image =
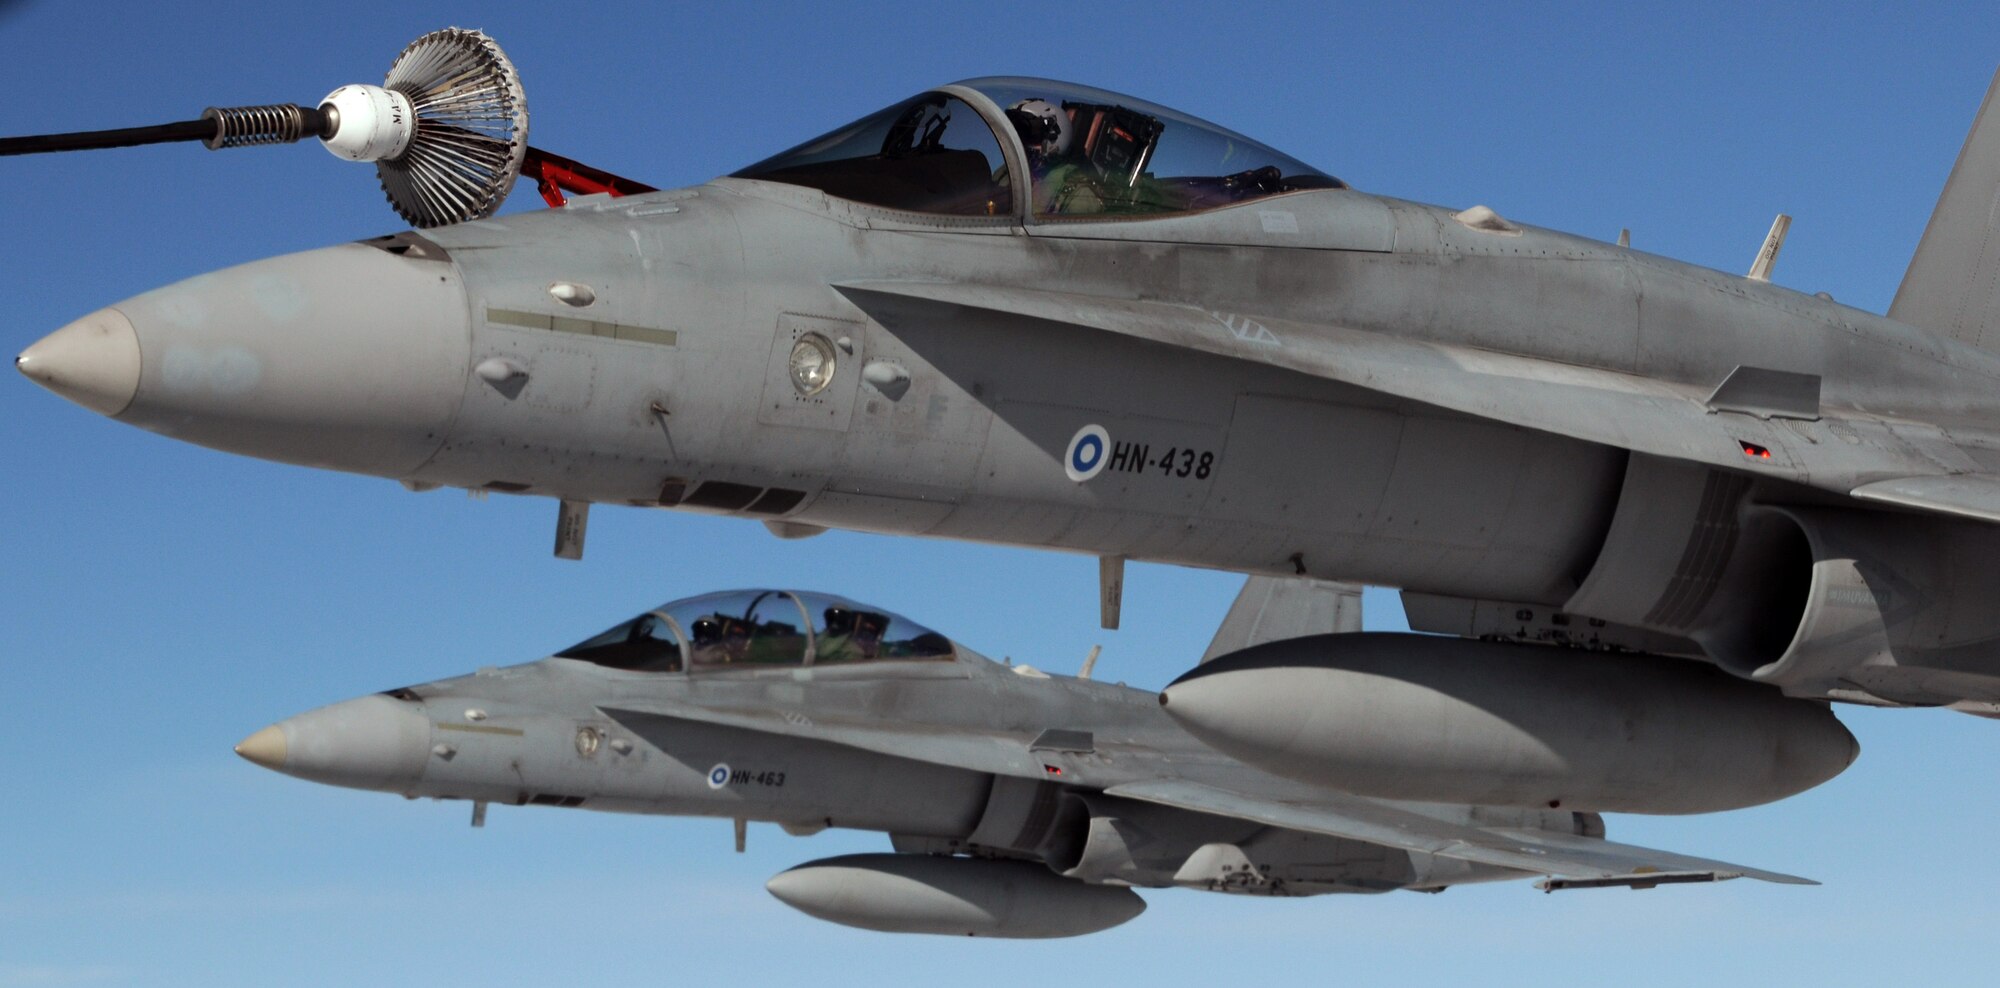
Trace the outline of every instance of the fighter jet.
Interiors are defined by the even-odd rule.
[[[491,803],[733,819],[740,851],[749,821],[776,823],[795,836],[835,827],[888,832],[893,850],[815,860],[776,875],[766,886],[779,900],[817,918],[878,931],[1023,938],[1076,936],[1122,924],[1145,908],[1134,888],[1176,888],[1271,896],[1442,890],[1453,885],[1544,876],[1537,888],[1636,887],[1737,878],[1811,884],[1784,874],[1606,841],[1597,811],[1627,799],[1582,768],[1564,783],[1579,798],[1569,806],[1539,803],[1537,766],[1522,762],[1477,782],[1492,799],[1481,805],[1381,800],[1273,777],[1204,746],[1169,719],[1175,705],[1207,702],[1200,686],[1254,668],[1382,647],[1416,636],[1325,635],[1265,641],[1334,616],[1321,592],[1276,595],[1268,580],[1251,583],[1212,648],[1227,653],[1160,694],[991,660],[904,616],[828,594],[763,589],[709,594],[664,604],[541,660],[352,699],[286,719],[249,736],[235,748],[247,760],[292,776],[334,785],[474,803],[475,827]],[[1624,767],[1652,766],[1651,811],[1684,812],[1674,801],[1699,791],[1713,808],[1769,801],[1821,782],[1847,766],[1854,743],[1823,704],[1798,710],[1773,691],[1691,663],[1672,663],[1714,705],[1697,755],[1649,750]],[[1417,676],[1376,687],[1378,743],[1349,750],[1357,764],[1445,781],[1458,766],[1409,760],[1432,730],[1473,728],[1473,720],[1393,722],[1443,695]],[[1566,754],[1599,726],[1589,717],[1522,722],[1510,738],[1486,724],[1494,759],[1510,758],[1531,735]],[[1658,774],[1701,765],[1713,778]],[[1549,660],[1571,653],[1514,645]]]
[[[1127,559],[1401,589],[1412,626],[1500,656],[1509,641],[1581,646],[1636,683],[1659,655],[1692,659],[1799,700],[2000,710],[2000,395],[2000,213],[2000,109],[1983,108],[1887,318],[1770,282],[1787,223],[1775,223],[1746,274],[1702,269],[1617,244],[1540,229],[1483,207],[1437,207],[1369,193],[1253,139],[1142,99],[1043,78],[980,78],[919,93],[701,186],[661,191],[528,146],[518,76],[483,34],[441,31],[401,59],[382,87],[343,87],[319,105],[211,110],[202,120],[100,142],[199,138],[215,146],[320,136],[340,156],[375,161],[393,204],[422,229],[256,262],[156,290],[91,313],[22,352],[16,367],[41,385],[124,423],[248,456],[396,479],[413,490],[453,487],[558,500],[557,554],[580,556],[589,505],[607,503],[742,516],[791,539],[835,528],[1051,548],[1097,556],[1103,623],[1115,628]],[[1224,703],[1201,721],[1205,737],[1261,755],[1259,704]],[[423,74],[447,48],[482,67],[484,117],[449,117],[471,72]],[[1309,749],[1259,763],[1309,781],[1336,770],[1339,753]],[[515,174],[533,176],[551,209],[492,215]],[[477,151],[479,169],[446,167]]]

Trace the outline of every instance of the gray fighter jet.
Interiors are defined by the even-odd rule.
[[[343,87],[316,110],[220,110],[183,128],[215,145],[318,134],[340,155],[376,161],[393,202],[424,229],[247,264],[153,291],[87,315],[21,353],[18,369],[60,394],[128,424],[245,455],[439,486],[558,499],[557,553],[579,556],[590,503],[661,507],[758,519],[783,538],[837,528],[1047,547],[1098,556],[1104,623],[1115,627],[1126,559],[1401,588],[1411,623],[1529,684],[1545,672],[1502,647],[1520,641],[1583,646],[1634,689],[1688,657],[1797,701],[2000,708],[2000,396],[1999,108],[1982,109],[1888,318],[1770,282],[1786,223],[1780,218],[1745,275],[1698,268],[1614,244],[1527,226],[1484,207],[1442,208],[1368,194],[1259,142],[1146,101],[1080,85],[1025,78],[982,78],[918,94],[706,185],[662,192],[526,146],[517,78],[496,74],[493,117],[521,124],[487,140],[493,181],[459,209],[420,182],[472,124],[428,125],[439,99],[398,65],[385,87]],[[1340,754],[1303,741],[1272,753],[1262,712],[1304,673],[1263,669],[1185,716],[1208,739],[1301,780],[1341,777]],[[555,208],[488,218],[515,173],[531,174]],[[451,42],[498,59],[489,39],[459,31]]]
[[[748,821],[777,823],[794,836],[839,827],[889,832],[894,853],[856,854],[809,862],[770,879],[775,897],[817,918],[882,931],[1006,937],[1070,937],[1119,925],[1145,908],[1133,888],[1178,888],[1277,896],[1418,890],[1542,875],[1541,889],[1653,885],[1746,877],[1805,884],[1792,876],[1606,841],[1598,813],[1504,798],[1485,805],[1379,801],[1270,776],[1207,748],[1174,725],[1153,692],[996,663],[902,616],[827,594],[754,589],[673,601],[539,661],[352,699],[284,720],[247,737],[235,750],[254,763],[311,781],[420,797],[473,800],[476,826],[489,802],[734,819],[740,849]],[[1732,776],[1760,781],[1732,794],[1738,805],[1783,797],[1840,772],[1853,753],[1852,740],[1822,705],[1775,746],[1744,736],[1709,740],[1737,760]],[[1210,669],[1367,646],[1372,636],[1319,636],[1263,642],[1263,633],[1289,633],[1339,615],[1308,593],[1270,604],[1271,581],[1252,581],[1214,647],[1229,652],[1168,692],[1201,684]],[[1750,687],[1709,669],[1718,696]],[[1352,755],[1389,769],[1381,745]],[[1765,707],[1785,701],[1764,690]],[[1402,689],[1429,691],[1413,678]]]

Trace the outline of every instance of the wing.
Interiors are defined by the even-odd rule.
[[[1857,498],[1992,522],[2000,522],[2000,477],[1976,474],[1921,476],[1879,481],[1861,485],[1850,492]]]
[[[886,323],[902,309],[970,308],[1081,326],[1173,346],[1290,369],[1450,410],[1649,454],[1772,475],[1846,494],[1897,478],[1950,479],[1985,492],[1979,498],[1932,497],[1874,498],[1916,508],[1992,520],[2000,478],[1980,474],[1981,467],[1943,429],[1932,423],[1879,418],[1851,410],[1822,409],[1812,418],[1789,417],[1786,411],[1807,389],[1757,368],[1741,368],[1720,386],[1703,387],[1467,347],[1407,339],[1370,331],[1206,311],[1192,306],[970,284],[869,281],[840,283],[834,287]],[[1775,417],[1733,413],[1747,395],[1758,408],[1777,397]]]
[[[1260,794],[1183,779],[1160,779],[1159,751],[1098,746],[1098,759],[1076,760],[1038,749],[1036,737],[993,732],[902,730],[880,724],[818,723],[804,716],[771,711],[717,710],[660,699],[604,708],[604,713],[644,736],[646,718],[669,718],[800,738],[924,762],[1033,779],[1044,779],[1051,761],[1066,765],[1064,782],[1101,789],[1111,795],[1294,830],[1329,835],[1548,876],[1544,889],[1614,885],[1638,886],[1747,877],[1792,884],[1817,884],[1802,878],[1732,864],[1583,837],[1531,829],[1479,828],[1437,819],[1382,802],[1302,787],[1244,768],[1210,752],[1182,752],[1172,759],[1174,769],[1211,778],[1235,778],[1264,783]]]
[[[1308,803],[1251,795],[1184,780],[1159,780],[1128,783],[1108,788],[1107,794],[1198,812],[1244,819],[1286,829],[1329,835],[1550,877],[1538,886],[1546,890],[1617,885],[1639,887],[1676,882],[1717,881],[1745,877],[1786,884],[1818,884],[1810,880],[1755,868],[1580,836],[1528,829],[1490,829],[1447,822],[1366,798],[1319,793]]]

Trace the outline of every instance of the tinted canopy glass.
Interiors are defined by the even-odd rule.
[[[790,593],[773,590],[746,590],[707,595],[669,604],[660,610],[672,616],[687,636],[691,667],[802,666],[807,660],[809,637],[804,613]]]
[[[614,668],[642,671],[672,672],[682,668],[683,653],[680,641],[669,621],[658,613],[648,612],[558,653],[556,657],[576,659]]]
[[[1014,211],[1010,181],[996,136],[979,114],[960,100],[940,93],[928,93],[898,104],[735,173],[734,177],[759,179],[812,187],[837,197],[900,210],[972,216],[1008,216]]]
[[[951,660],[956,654],[949,639],[900,615],[829,594],[775,590],[739,590],[703,595],[666,604],[556,654],[616,669],[663,672],[733,668],[775,668],[898,660]]]
[[[962,84],[986,95],[1006,113],[1026,149],[1033,188],[1034,213],[1046,217],[1143,216],[1215,208],[1291,191],[1344,187],[1336,179],[1256,141],[1177,111],[1103,90],[1052,81],[1023,78],[987,78]]]
[[[944,636],[899,615],[833,595],[804,592],[797,594],[811,618],[814,630],[815,666],[882,660],[939,660],[953,658],[953,646]]]

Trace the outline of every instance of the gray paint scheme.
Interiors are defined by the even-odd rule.
[[[1662,657],[1593,655],[1580,650],[1470,641],[1437,636],[1378,632],[1313,636],[1262,644],[1197,666],[1164,689],[1160,702],[1174,721],[1211,747],[1280,775],[1354,794],[1394,799],[1658,814],[1707,813],[1764,804],[1816,787],[1847,769],[1860,747],[1823,702],[1797,699],[1700,664]]]
[[[1270,196],[1232,207],[1145,219],[1040,219],[1028,214],[1019,141],[978,88],[948,87],[995,124],[1017,185],[1015,216],[945,217],[878,208],[775,182],[727,178],[692,188],[568,205],[259,262],[146,294],[114,307],[135,327],[144,366],[135,387],[54,366],[87,360],[79,328],[23,354],[22,370],[84,403],[180,439],[267,458],[391,477],[418,489],[447,486],[748,515],[796,536],[831,527],[1034,546],[1283,577],[1388,585],[1477,614],[1510,607],[1596,624],[1607,647],[1669,647],[1802,697],[1908,705],[2000,703],[2000,617],[1981,605],[2000,580],[2000,355],[1984,347],[1995,311],[1991,212],[1970,208],[2000,191],[1992,101],[1982,112],[1889,319],[1775,285],[1499,218],[1332,188]],[[1212,455],[1207,473],[1108,470],[1080,483],[1064,475],[1066,445],[1087,424],[1131,445]],[[840,343],[830,386],[808,399],[791,391],[783,363],[791,340],[810,330]]]
[[[270,768],[318,782],[426,797],[773,822],[798,835],[832,827],[887,831],[899,853],[1031,861],[1062,882],[1037,881],[1021,895],[1044,896],[1075,923],[977,928],[990,935],[1065,935],[1122,921],[1138,911],[1123,900],[1066,898],[1060,882],[1283,895],[1440,889],[1448,885],[1549,875],[1585,882],[1649,887],[1677,875],[1804,882],[1778,873],[1604,841],[1600,817],[1565,810],[1386,801],[1274,777],[1208,748],[1172,723],[1152,692],[995,663],[956,643],[950,660],[876,660],[834,665],[695,666],[692,672],[625,671],[558,656],[351,700],[292,717],[244,741],[238,752]],[[816,915],[876,928],[949,933],[984,901],[998,908],[1016,900],[983,896],[979,870],[834,860],[804,866],[772,891]],[[952,918],[925,922],[913,903],[943,894]]]
[[[1936,331],[1973,346],[2000,350],[2000,198],[2000,115],[1993,112],[2000,89],[2000,73],[1995,76],[1910,265],[1889,310],[1889,317]]]
[[[1200,660],[1205,663],[1223,655],[1268,642],[1326,634],[1359,632],[1362,628],[1361,587],[1324,581],[1254,577],[1248,578]]]

